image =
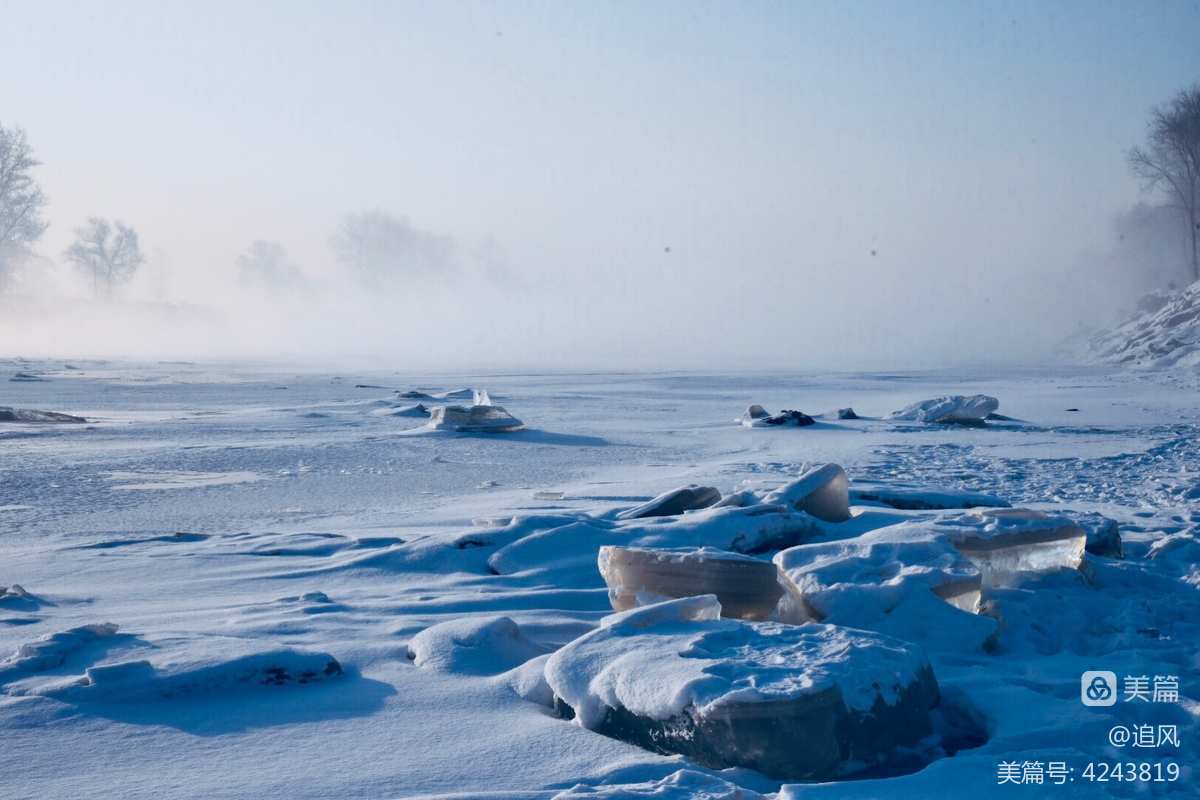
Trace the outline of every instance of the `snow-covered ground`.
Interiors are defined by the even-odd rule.
[[[1200,751],[1200,409],[1195,378],[1098,370],[804,375],[590,374],[413,375],[394,373],[329,374],[227,365],[22,362],[0,363],[0,406],[84,416],[88,423],[0,421],[0,588],[0,696],[0,797],[41,798],[380,798],[434,795],[517,798],[605,796],[833,798],[1194,795]],[[594,558],[599,546],[641,536],[635,544],[721,546],[705,511],[656,527],[614,519],[616,513],[684,484],[769,491],[818,462],[840,463],[857,489],[943,498],[991,495],[1013,505],[1071,514],[1098,512],[1120,523],[1126,558],[1087,557],[1083,569],[1053,572],[986,597],[1004,619],[991,647],[935,616],[902,621],[927,653],[945,700],[982,724],[987,742],[951,755],[928,748],[906,775],[800,785],[742,769],[715,770],[601,735],[553,713],[541,673],[548,654],[594,629],[612,609]],[[423,429],[426,419],[385,411],[469,397],[478,386],[526,424],[522,431],[480,435]],[[1180,702],[1084,708],[1078,694],[1083,670],[1180,677]],[[947,394],[995,396],[1005,418],[970,428],[885,419],[912,403]],[[1081,776],[1088,761],[1179,763],[1180,780],[1160,783],[1090,782]],[[1115,723],[1177,725],[1181,747],[1139,751],[1107,744]],[[998,764],[1064,761],[1077,771],[1064,786],[999,785]],[[828,541],[929,512],[859,505],[849,522],[820,523]],[[750,404],[804,411],[818,420],[807,427],[744,427],[733,421]],[[419,390],[433,400],[401,399],[391,390]],[[861,419],[838,420],[836,410],[852,406]]]

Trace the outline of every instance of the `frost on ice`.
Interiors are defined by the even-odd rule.
[[[770,776],[814,780],[832,779],[884,762],[896,748],[915,743],[932,731],[930,712],[940,697],[930,664],[917,646],[872,633],[816,623],[800,625],[723,619],[717,597],[709,595],[668,601],[612,615],[597,629],[565,645],[546,661],[546,677],[561,711],[589,729],[660,752],[679,753],[711,768],[746,766]]]
[[[939,423],[980,424],[998,409],[1000,403],[996,398],[985,395],[964,396],[960,395],[939,397],[914,403],[889,415],[889,419],[930,423]]]

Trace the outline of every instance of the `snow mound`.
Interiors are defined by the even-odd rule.
[[[745,766],[777,778],[828,779],[879,761],[897,746],[914,743],[932,731],[929,711],[938,701],[938,688],[928,661],[916,646],[876,634],[815,623],[801,625],[721,619],[718,599],[710,595],[664,602],[614,615],[597,629],[565,645],[546,661],[546,678],[562,711],[586,728],[660,752],[679,753],[709,767]]]
[[[654,798],[658,800],[760,800],[763,796],[758,793],[738,786],[715,776],[691,770],[679,770],[661,779],[637,783],[593,786],[580,784],[554,795],[551,800],[575,800],[581,798],[590,798],[596,800],[636,800],[640,798]]]
[[[47,635],[33,642],[21,645],[13,655],[0,663],[0,685],[28,675],[53,669],[63,665],[70,656],[102,640],[115,636],[119,626],[111,623],[99,623],[86,625]]]
[[[1090,356],[1099,362],[1153,367],[1200,367],[1200,281],[1167,298],[1158,308],[1153,304],[1113,330],[1095,337],[1089,344]]]
[[[764,499],[764,503],[782,505],[799,511],[803,511],[819,519],[831,522],[841,522],[850,519],[848,490],[849,482],[844,469],[838,464],[826,464],[807,470],[798,478],[767,494]]]
[[[960,395],[952,395],[939,397],[914,403],[889,415],[888,419],[936,424],[957,423],[977,424],[981,423],[999,408],[999,402],[996,398],[985,395],[964,396]]]
[[[713,487],[701,486],[690,484],[663,493],[643,504],[624,511],[617,515],[618,519],[632,519],[678,515],[690,510],[702,509],[713,505],[721,499],[720,491]]]
[[[526,638],[516,623],[509,617],[475,617],[452,620],[434,625],[420,632],[408,643],[407,656],[418,666],[441,672],[476,674],[494,674],[503,672],[545,653],[546,649]]]
[[[80,424],[88,422],[85,418],[62,413],[27,409],[21,409],[4,406],[0,406],[0,422],[33,423],[51,423]]]
[[[949,540],[925,524],[903,524],[882,528],[849,540],[796,546],[778,553],[773,560],[801,600],[803,609],[815,620],[880,632],[919,643],[931,650],[978,650],[995,631],[995,621],[977,615],[983,583],[980,569],[957,550]]]
[[[598,559],[599,570],[609,588],[609,598],[614,610],[623,611],[668,599],[710,594],[718,598],[724,616],[754,620],[767,620],[775,611],[784,591],[779,582],[778,570],[771,562],[713,548],[633,548],[606,546],[600,548]]]
[[[224,695],[261,686],[283,686],[311,684],[339,677],[343,674],[342,665],[330,654],[289,649],[280,649],[224,659],[218,658],[156,665],[144,660],[89,667],[82,678],[70,684],[43,691],[48,695],[74,702],[140,702],[198,695]]]

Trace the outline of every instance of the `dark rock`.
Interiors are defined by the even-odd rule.
[[[763,424],[780,426],[783,425],[792,425],[801,427],[815,424],[815,419],[799,411],[786,409],[777,414],[766,418],[762,420]]]

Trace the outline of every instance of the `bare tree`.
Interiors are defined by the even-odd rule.
[[[103,218],[91,217],[85,226],[75,229],[75,242],[65,252],[66,258],[92,277],[94,290],[98,297],[102,287],[107,294],[118,284],[129,280],[145,260],[140,248],[138,236],[135,230],[118,221],[111,223]]]
[[[255,240],[243,254],[239,255],[237,261],[240,271],[240,279],[245,284],[255,284],[275,287],[294,286],[301,281],[300,271],[289,259],[284,247],[276,242]]]
[[[1147,190],[1160,190],[1166,195],[1169,204],[1181,213],[1189,231],[1192,280],[1200,280],[1200,250],[1197,243],[1200,238],[1200,83],[1178,93],[1171,101],[1152,112],[1146,146],[1133,148],[1127,156],[1133,173],[1143,180]]]
[[[357,272],[368,282],[377,283],[382,280],[410,276],[425,276],[453,270],[453,244],[449,238],[417,229],[405,220],[380,211],[347,215],[332,240],[332,246],[339,261]]]
[[[6,128],[0,123],[0,281],[4,278],[18,262],[28,258],[32,247],[42,235],[47,226],[41,215],[47,199],[31,174],[32,169],[40,164],[34,157],[25,132],[19,128]]]

